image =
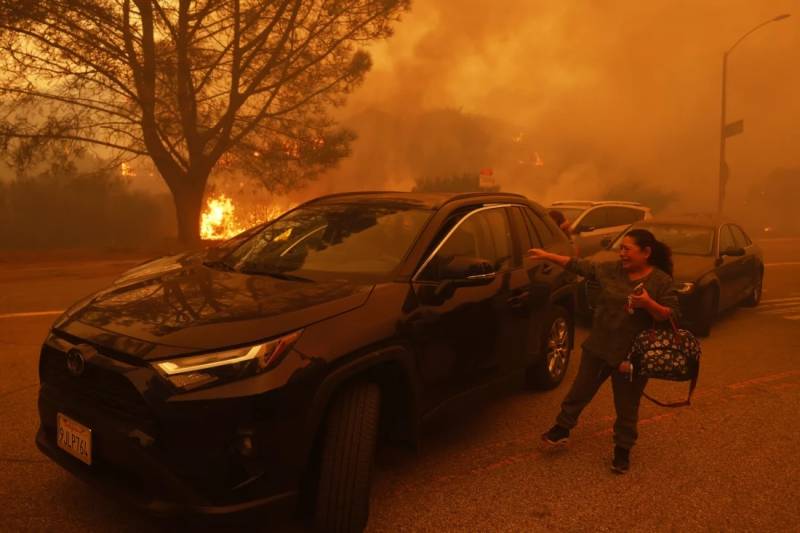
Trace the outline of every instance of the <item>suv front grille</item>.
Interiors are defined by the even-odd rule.
[[[139,392],[124,376],[97,365],[87,364],[82,375],[74,376],[69,373],[66,363],[66,354],[46,344],[42,350],[40,364],[40,377],[43,384],[50,385],[70,394],[90,401],[124,416],[139,419],[151,419],[151,411]]]

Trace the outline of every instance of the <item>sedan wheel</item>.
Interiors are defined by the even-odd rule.
[[[754,280],[753,288],[751,293],[745,301],[744,300],[744,305],[750,307],[756,307],[760,302],[762,294],[763,284],[763,274],[760,274],[757,280]]]

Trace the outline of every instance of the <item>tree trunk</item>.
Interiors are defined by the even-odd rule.
[[[205,191],[206,179],[195,179],[189,184],[170,186],[176,211],[176,217],[179,242],[185,246],[196,247],[200,245],[200,219]]]

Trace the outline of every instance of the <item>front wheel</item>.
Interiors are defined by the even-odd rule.
[[[317,530],[327,532],[361,532],[366,526],[368,517],[370,486],[378,428],[380,405],[380,389],[375,383],[360,383],[345,390],[334,403],[328,416],[325,430],[316,503],[315,524]]]
[[[554,306],[544,328],[543,349],[543,357],[540,357],[538,362],[528,369],[527,379],[529,386],[542,389],[552,389],[559,385],[566,373],[571,353],[571,317],[567,310],[559,306]]]
[[[763,282],[763,273],[759,273],[758,277],[754,282],[753,288],[751,292],[747,298],[744,302],[744,305],[748,307],[756,307],[760,302],[762,296]]]

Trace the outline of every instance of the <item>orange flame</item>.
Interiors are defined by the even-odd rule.
[[[207,198],[205,210],[201,213],[200,230],[200,235],[203,240],[218,240],[230,238],[249,228],[278,217],[294,205],[282,205],[275,203],[268,205],[253,205],[248,208],[241,206],[239,210],[232,199],[224,194],[218,194]]]

